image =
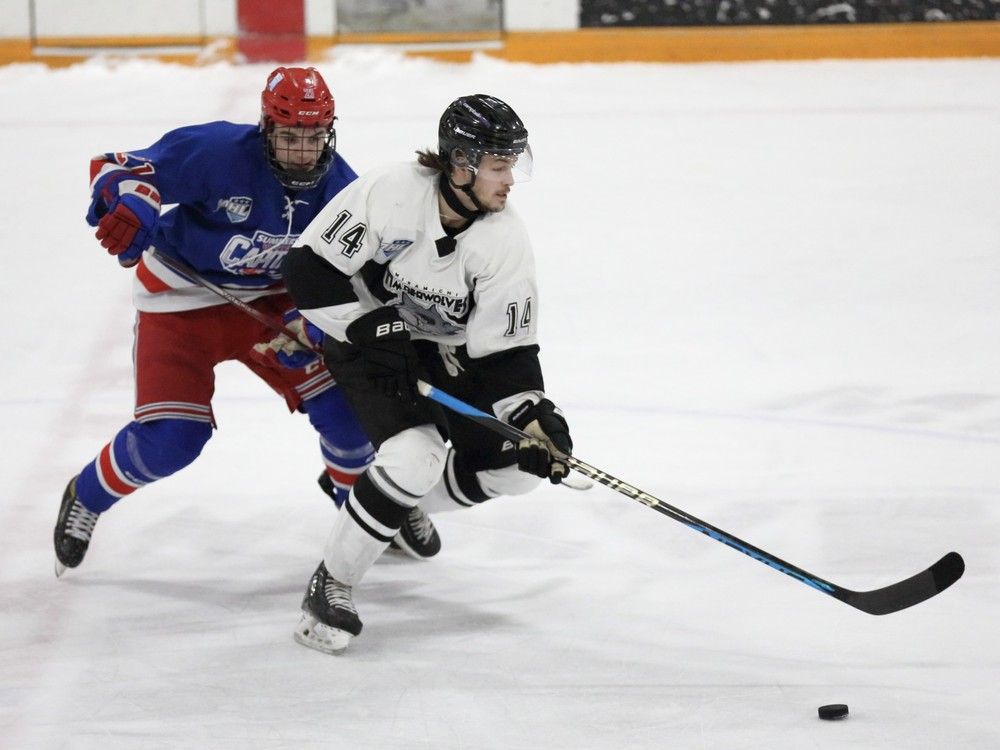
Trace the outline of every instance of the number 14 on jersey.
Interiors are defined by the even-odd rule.
[[[527,331],[530,327],[532,312],[532,300],[529,296],[523,303],[513,302],[509,303],[507,307],[507,326],[504,337],[512,337]]]

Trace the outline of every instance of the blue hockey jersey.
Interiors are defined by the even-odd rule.
[[[150,244],[159,252],[180,259],[210,281],[247,300],[284,291],[280,276],[281,262],[302,231],[335,194],[357,177],[354,171],[337,153],[329,171],[315,188],[298,191],[286,190],[272,173],[265,156],[264,135],[257,126],[218,121],[171,130],[150,147],[135,151],[104,154],[94,158],[91,167],[91,191],[112,172],[124,170],[156,187],[164,206],[177,204],[164,210]],[[171,271],[147,251],[135,269],[134,298],[137,309],[153,312],[177,311],[217,305],[224,300]]]

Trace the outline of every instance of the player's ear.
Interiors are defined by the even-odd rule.
[[[472,175],[471,171],[466,168],[462,168],[453,165],[449,167],[449,178],[452,184],[459,186],[466,185],[471,181]]]

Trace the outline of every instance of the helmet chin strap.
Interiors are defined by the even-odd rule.
[[[486,213],[486,209],[475,195],[472,190],[477,174],[473,171],[473,179],[466,185],[458,185],[452,181],[450,174],[444,175],[440,183],[441,193],[449,207],[464,219],[474,219]],[[477,210],[471,210],[463,204],[455,193],[456,188],[467,195],[475,206]]]

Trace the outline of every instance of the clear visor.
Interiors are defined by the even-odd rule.
[[[486,180],[502,182],[509,184],[525,182],[531,179],[533,168],[533,157],[530,145],[527,145],[524,151],[517,155],[483,153],[479,159],[478,165],[474,167],[468,164],[463,153],[459,150],[454,151],[452,162],[455,166],[467,168],[477,175],[477,180]]]

